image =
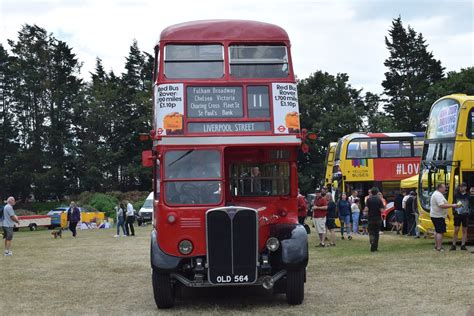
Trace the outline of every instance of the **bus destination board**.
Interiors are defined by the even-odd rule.
[[[191,87],[187,87],[187,100],[186,98],[187,114],[187,118],[239,118],[243,117],[242,87]]]
[[[242,133],[263,132],[271,130],[270,126],[270,122],[208,122],[204,123],[198,122],[200,123],[188,123],[188,132],[193,133]]]

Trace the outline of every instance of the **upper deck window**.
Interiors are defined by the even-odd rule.
[[[289,73],[288,66],[288,61],[287,48],[284,46],[279,46],[259,45],[255,46],[237,45],[229,46],[230,52],[230,68],[231,76],[237,78],[287,78]]]
[[[347,151],[347,159],[362,158],[377,158],[377,143],[375,139],[354,139],[348,144]]]
[[[391,157],[412,157],[411,150],[411,145],[410,141],[406,140],[380,140],[380,157],[384,158]]]
[[[212,78],[221,78],[224,74],[224,70],[223,45],[170,45],[165,45],[164,73],[167,78],[174,79],[189,79]]]
[[[424,140],[415,138],[413,144],[414,142],[414,156],[416,157],[420,157],[422,156]]]
[[[431,111],[427,128],[426,137],[428,139],[451,138],[456,137],[456,130],[458,118],[459,107],[459,103],[452,99],[444,99],[434,104]]]

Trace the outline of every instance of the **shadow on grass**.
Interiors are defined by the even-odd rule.
[[[176,295],[177,295],[176,306],[178,309],[181,307],[186,309],[192,306],[199,307],[200,311],[221,309],[234,311],[238,308],[261,308],[269,305],[284,308],[289,306],[286,302],[286,296],[283,294],[273,294],[273,290],[265,290],[262,286],[240,287],[201,288],[187,288],[179,285]]]

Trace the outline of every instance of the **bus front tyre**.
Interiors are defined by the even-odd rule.
[[[29,227],[30,231],[36,231],[37,229],[37,225],[35,224],[30,224]]]
[[[152,280],[153,288],[155,303],[159,309],[164,309],[173,307],[174,305],[175,296],[174,293],[169,274],[165,273],[159,273],[153,269],[152,276]]]
[[[305,272],[305,268],[294,270],[289,270],[287,273],[287,282],[286,297],[288,305],[298,305],[302,303],[304,299],[304,292]]]

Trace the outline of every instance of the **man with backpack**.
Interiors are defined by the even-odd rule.
[[[3,209],[3,214],[0,214],[0,221],[2,221],[3,235],[4,240],[5,238],[5,245],[4,256],[12,256],[13,254],[11,248],[12,241],[13,237],[13,229],[15,223],[19,225],[19,221],[14,211],[13,207],[16,202],[14,197],[9,197],[6,204]]]

